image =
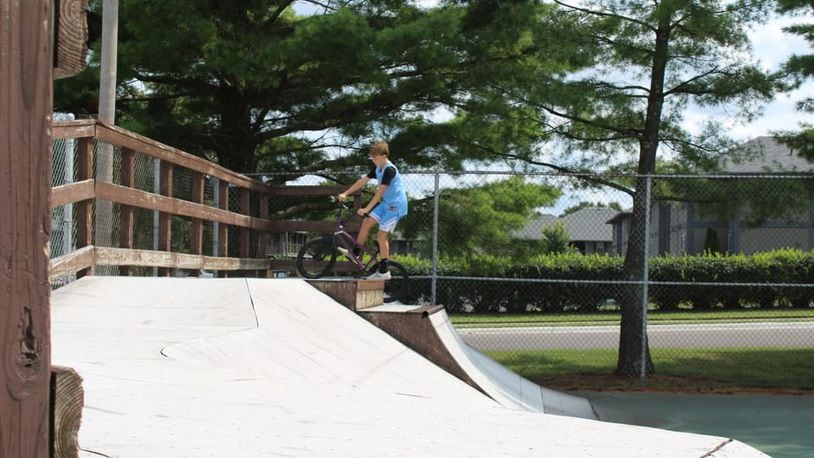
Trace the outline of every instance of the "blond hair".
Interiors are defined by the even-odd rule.
[[[376,141],[371,145],[370,150],[370,154],[374,156],[389,155],[389,148],[388,144],[384,141]]]

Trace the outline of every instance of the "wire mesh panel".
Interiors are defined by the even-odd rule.
[[[814,177],[801,172],[639,176],[505,172],[451,173],[401,170],[410,210],[389,236],[391,257],[407,268],[411,278],[404,302],[445,305],[465,341],[540,382],[548,377],[598,373],[634,366],[644,374],[663,369],[680,374],[679,360],[699,376],[720,377],[723,361],[733,364],[728,374],[733,377],[744,364],[763,364],[772,351],[794,349],[814,354],[814,237]],[[267,216],[275,222],[306,221],[336,222],[339,210],[326,193],[281,192],[265,198],[237,187],[224,188],[216,178],[204,176],[203,204],[217,208],[225,191],[227,211]],[[229,257],[267,257],[291,261],[305,241],[323,234],[309,229],[271,232],[265,253],[259,253],[260,234],[208,221],[202,224],[202,254],[217,256],[220,238],[227,237]],[[344,190],[367,171],[357,170],[306,175],[290,172],[263,175],[267,184],[329,186]],[[121,236],[121,205],[96,199],[96,246],[116,246]],[[53,208],[52,257],[75,250],[76,225],[73,205]],[[158,249],[159,218],[156,211],[133,209],[133,249]],[[56,187],[74,181],[75,143],[59,139],[54,144],[53,183]],[[136,153],[133,164],[133,188],[157,194],[160,172],[158,161]],[[121,183],[121,148],[97,143],[96,156],[110,153],[110,161],[97,161],[97,180]],[[173,252],[192,253],[193,217],[174,216],[170,219]],[[175,166],[172,177],[172,197],[196,203],[197,173]],[[370,185],[360,193],[361,205],[366,205],[376,188]]]
[[[52,185],[56,187],[76,182],[80,144],[92,145],[93,173],[88,177],[96,180],[96,197],[92,201],[92,239],[82,244],[91,244],[98,248],[128,248],[138,250],[165,250],[176,253],[221,256],[233,253],[234,257],[252,257],[261,255],[258,249],[260,238],[255,230],[240,229],[227,224],[220,224],[226,231],[223,237],[215,229],[219,224],[197,217],[177,215],[139,207],[140,203],[168,207],[168,198],[219,208],[219,180],[184,167],[155,159],[145,154],[95,139],[57,139],[53,142]],[[51,254],[54,259],[69,254],[77,249],[76,203],[52,208],[52,226]],[[233,186],[225,209],[242,215],[260,217],[260,200],[255,191],[249,192]],[[132,275],[156,275],[158,269],[133,266],[126,270],[117,265],[108,266],[96,265],[93,272],[98,275],[118,275],[123,272]],[[107,251],[104,258],[107,262],[124,263],[122,252]],[[219,239],[232,239],[229,253],[220,253],[218,247]],[[60,195],[69,198],[87,187],[64,188]],[[179,204],[181,214],[200,211],[200,207]],[[60,285],[74,279],[74,275],[54,281]],[[162,233],[170,235],[169,244],[161,244]],[[177,269],[173,275],[199,274]],[[164,198],[150,197],[143,193],[165,196]],[[113,202],[121,197],[127,204]],[[132,253],[128,259],[135,260],[137,255]],[[100,191],[105,196],[117,196],[108,198],[100,197]]]
[[[719,375],[721,357],[757,365],[774,349],[793,348],[814,352],[814,326],[796,320],[811,320],[814,303],[814,196],[812,175],[790,174],[643,177],[647,187],[636,188],[637,177],[538,175],[516,177],[500,173],[481,173],[461,176],[422,174],[404,176],[411,199],[411,214],[398,224],[400,262],[413,268],[408,302],[443,304],[452,313],[464,340],[526,374],[537,374],[541,381],[555,373],[610,372],[624,365],[624,358],[639,359],[645,371],[664,365],[669,371],[681,373],[674,361],[690,361],[696,376]],[[529,210],[513,200],[534,198]],[[642,199],[644,212],[635,210],[634,199]],[[525,186],[538,186],[531,198]]]

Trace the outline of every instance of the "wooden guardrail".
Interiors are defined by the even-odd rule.
[[[71,273],[86,274],[96,265],[119,266],[125,276],[133,266],[159,267],[165,276],[172,269],[210,270],[217,271],[266,271],[273,266],[266,255],[270,234],[293,231],[330,232],[335,224],[327,221],[274,221],[269,218],[269,197],[274,196],[307,196],[334,195],[342,191],[341,186],[272,186],[237,173],[206,160],[142,136],[97,120],[81,120],[51,123],[51,139],[73,139],[77,142],[75,182],[52,188],[50,208],[74,203],[76,223],[76,250],[49,261],[49,278],[54,279]],[[93,199],[120,203],[120,235],[117,248],[93,246]],[[134,208],[157,211],[159,215],[159,233],[158,250],[134,249]],[[121,163],[117,184],[94,178],[94,141],[120,147]],[[136,154],[160,160],[160,194],[134,188],[134,166]],[[171,218],[175,215],[188,218],[192,221],[190,253],[171,252]],[[173,174],[179,167],[192,172],[192,200],[173,198]],[[217,223],[217,249],[213,256],[203,255],[203,222]],[[213,207],[203,202],[206,176],[218,179],[218,200]],[[229,256],[227,227],[239,228],[237,258]],[[229,210],[229,193],[239,192],[239,212]],[[256,193],[259,210],[252,214],[251,193]],[[292,267],[290,261],[277,266]],[[256,257],[249,257],[253,250]]]

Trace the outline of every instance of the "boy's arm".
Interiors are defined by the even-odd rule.
[[[348,195],[352,194],[364,187],[366,185],[370,178],[366,176],[359,179],[346,190],[338,195],[338,199],[341,201],[347,200]]]
[[[381,199],[388,187],[389,186],[383,184],[378,186],[376,191],[374,195],[371,199],[369,203],[364,208],[360,208],[357,213],[363,216],[371,211]]]

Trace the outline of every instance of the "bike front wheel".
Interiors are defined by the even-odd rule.
[[[297,255],[296,264],[297,269],[300,275],[306,278],[311,279],[320,278],[330,273],[335,265],[337,253],[333,237],[321,237],[323,238],[312,239],[304,244]]]
[[[407,286],[409,279],[406,269],[402,265],[397,262],[389,261],[389,269],[392,277],[384,282],[384,302],[389,303],[403,300],[407,290]]]

